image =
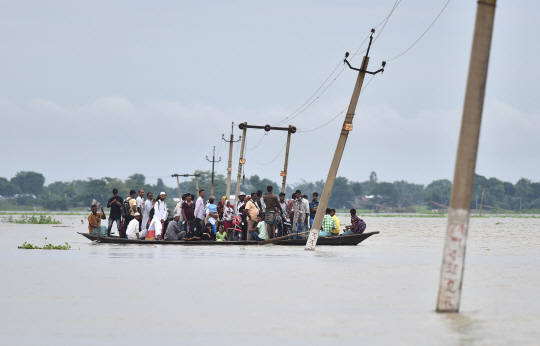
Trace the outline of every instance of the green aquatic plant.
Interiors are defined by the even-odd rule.
[[[10,216],[2,218],[2,222],[6,223],[27,224],[61,224],[62,222],[58,220],[54,219],[50,216],[43,215],[39,215],[39,217],[36,217],[36,215],[21,215],[20,219],[14,218],[12,214]]]
[[[51,244],[47,244],[42,248],[33,245],[26,242],[25,242],[20,246],[17,248],[22,249],[45,249],[64,250],[70,250],[71,248],[71,246],[66,242],[65,241],[65,245],[59,245],[55,246]]]

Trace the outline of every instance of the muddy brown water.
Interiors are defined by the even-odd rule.
[[[81,222],[85,216],[55,216],[70,227],[54,227],[50,225],[24,225],[1,223],[0,345],[143,345],[154,344],[219,345],[258,344],[322,345],[327,344],[358,345],[540,345],[540,219],[494,217],[471,220],[460,314],[436,314],[435,307],[446,218],[364,217],[370,231],[381,231],[356,247],[319,247],[312,253],[298,247],[264,246],[238,247],[147,245],[96,245],[76,233],[88,229]],[[70,243],[73,250],[17,250],[24,241],[42,246],[45,238],[54,245]]]

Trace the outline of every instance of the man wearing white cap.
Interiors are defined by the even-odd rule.
[[[166,194],[165,192],[161,192],[159,196],[153,206],[154,210],[154,214],[149,228],[147,238],[148,240],[157,239],[161,239],[162,235],[163,227],[164,222],[166,218],[168,210],[165,202]]]
[[[244,204],[245,196],[246,196],[244,192],[239,192],[239,194],[236,202],[235,209],[236,215],[240,215],[239,208]]]
[[[174,240],[172,241],[182,240],[186,236],[187,232],[183,231],[181,231],[178,223],[180,219],[180,215],[176,214],[175,213],[173,220],[169,222],[169,223],[166,230],[164,238],[166,240]]]
[[[126,235],[128,239],[140,239],[139,236],[139,222],[141,218],[140,214],[141,213],[138,212],[134,213],[134,217],[129,223],[126,231]]]

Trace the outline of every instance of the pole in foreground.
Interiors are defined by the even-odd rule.
[[[443,254],[438,297],[436,312],[459,312],[467,237],[468,236],[469,218],[479,137],[484,99],[495,10],[496,0],[478,0],[477,10],[467,85],[454,175]]]
[[[233,138],[234,123],[233,121],[231,132],[230,139],[229,141],[225,140],[224,135],[221,136],[224,141],[229,143],[229,156],[228,161],[227,176],[227,180],[226,197],[228,201],[230,198],[231,183],[232,167],[233,143],[241,140],[241,135],[240,138],[236,141],[234,141]]]
[[[211,186],[211,190],[210,195],[213,196],[214,196],[214,167],[216,162],[219,162],[221,161],[221,156],[218,161],[215,160],[215,145],[213,148],[213,159],[211,160],[208,159],[208,156],[206,157],[207,161],[212,162],[212,167]]]
[[[314,250],[316,245],[319,233],[333,187],[337,174],[339,166],[345,147],[349,133],[352,129],[355,112],[365,75],[365,73],[374,74],[384,71],[385,62],[383,62],[383,68],[375,72],[370,72],[366,70],[369,62],[369,52],[373,38],[374,29],[372,29],[369,44],[360,69],[353,68],[347,60],[348,54],[347,52],[344,61],[350,68],[359,72],[346,116],[342,128],[336,149],[328,174],[313,223],[306,245],[305,250]]]
[[[241,137],[242,139],[240,152],[238,173],[236,189],[235,196],[235,204],[238,200],[238,195],[240,191],[240,189],[242,169],[243,164],[245,164],[244,153],[246,134],[246,132],[247,128],[245,127],[242,129],[243,133]],[[247,125],[247,121],[242,124]]]

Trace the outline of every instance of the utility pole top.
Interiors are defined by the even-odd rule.
[[[240,123],[238,128],[242,130],[250,128],[257,129],[264,129],[267,133],[271,130],[276,130],[287,131],[291,133],[296,133],[298,129],[294,126],[290,127],[274,127],[268,124],[263,126],[252,125],[248,125],[244,123]]]
[[[200,177],[200,174],[172,174],[171,177],[190,177],[188,176]]]
[[[380,72],[383,74],[386,63],[386,61],[382,61],[382,68],[374,72],[371,72],[366,70],[364,65],[367,63],[364,61],[360,69],[354,68],[352,67],[347,59],[349,56],[349,52],[345,52],[344,64],[345,62],[349,67],[349,68],[357,71],[374,75]],[[369,55],[369,53],[373,38],[373,35],[376,29],[372,29],[371,32],[369,44],[366,53],[365,57],[367,58]]]

